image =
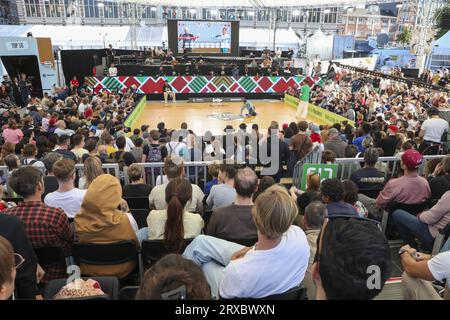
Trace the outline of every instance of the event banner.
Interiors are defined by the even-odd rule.
[[[307,187],[307,182],[306,184],[308,174],[314,173],[318,173],[320,176],[320,180],[321,182],[326,179],[332,179],[337,177],[338,168],[338,164],[304,164],[303,166],[303,170],[300,189],[304,191],[305,191]]]
[[[133,128],[135,123],[136,119],[138,119],[143,110],[146,105],[147,102],[146,97],[144,94],[133,110],[126,119],[124,124],[127,127]],[[131,135],[131,133],[128,134]]]
[[[346,121],[354,127],[354,121],[351,121],[346,118],[327,110],[310,103],[308,107],[308,113],[307,115],[315,118],[322,121],[323,123],[328,125],[332,125],[336,123],[341,123],[344,121]],[[297,108],[299,103],[299,99],[291,95],[285,94],[284,98],[284,102],[290,105],[295,108]]]
[[[288,77],[274,76],[217,76],[213,77],[209,76],[166,76],[162,77],[130,76],[119,76],[117,77],[86,77],[85,81],[88,87],[94,90],[94,92],[104,91],[109,92],[121,92],[134,85],[138,93],[143,94],[161,94],[164,82],[167,81],[175,93],[197,93],[201,94],[208,93],[283,93],[290,87],[300,86],[303,81],[308,81],[309,85],[313,85],[314,81],[311,77],[297,76]]]

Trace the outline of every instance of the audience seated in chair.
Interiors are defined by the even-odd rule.
[[[433,281],[438,281],[442,282],[446,281],[446,285],[444,299],[450,300],[450,293],[449,289],[450,277],[450,251],[444,251],[433,257],[427,254],[419,252],[415,249],[410,247],[409,245],[405,245],[400,249],[401,260],[404,271],[402,275],[403,295],[405,300],[442,300],[442,298],[435,289],[432,284]]]
[[[76,232],[80,243],[112,243],[129,240],[133,241],[139,247],[137,236],[137,223],[129,212],[126,203],[121,197],[122,191],[118,179],[108,174],[103,174],[94,179],[87,191],[81,206],[80,212],[74,218]],[[131,261],[112,266],[81,265],[82,274],[88,274],[94,276],[115,276],[119,278],[123,278],[129,274],[136,266],[136,262]],[[119,205],[122,210],[119,210]]]
[[[152,188],[150,185],[144,183],[144,168],[137,164],[132,164],[128,169],[128,173],[130,181],[130,184],[125,185],[123,188],[123,197],[126,198],[148,198]]]
[[[312,276],[317,288],[316,300],[369,300],[375,298],[381,291],[391,272],[391,260],[390,251],[387,239],[374,222],[365,219],[346,217],[335,217],[328,220],[322,227],[318,240],[318,246],[312,269]],[[376,272],[377,278],[371,281],[371,276]],[[378,267],[372,270],[374,266]]]
[[[416,239],[420,240],[421,248],[426,251],[430,251],[435,238],[438,234],[440,229],[445,227],[450,221],[450,190],[445,193],[442,196],[439,200],[431,209],[424,211],[416,216],[413,215],[403,210],[395,210],[392,214],[392,219],[404,242],[412,247],[417,248],[418,246]]]
[[[54,163],[55,163],[63,158],[64,157],[60,154],[55,152],[49,152],[44,156],[43,161],[47,175],[43,177],[44,181],[44,185],[45,189],[44,191],[42,200],[44,200],[45,196],[49,193],[56,191],[58,188],[58,181],[56,177],[54,176],[53,169]]]
[[[179,178],[184,178],[185,176],[184,163],[182,158],[175,155],[167,156],[164,162],[164,171],[167,176],[169,181]],[[169,183],[164,183],[164,184],[155,186],[150,193],[149,198],[150,208],[153,208],[157,210],[162,210],[167,207],[166,196],[166,188]],[[186,208],[188,211],[203,212],[203,202],[204,195],[201,189],[196,185],[192,183],[192,198],[186,204]]]
[[[358,170],[352,174],[350,179],[357,185],[360,190],[370,190],[383,188],[385,180],[385,174],[376,168],[374,167],[378,161],[379,155],[377,148],[372,147],[365,150],[364,155],[364,167]]]
[[[207,198],[206,203],[209,208],[215,209],[227,206],[232,204],[236,197],[236,191],[234,188],[234,179],[237,172],[237,167],[233,164],[221,164],[219,167],[219,173],[218,178],[219,184],[212,187],[209,195]]]
[[[13,215],[19,218],[24,225],[29,239],[34,248],[47,247],[62,247],[65,254],[70,254],[70,248],[73,241],[73,231],[69,224],[67,216],[62,209],[49,207],[41,202],[42,195],[44,191],[43,173],[37,168],[25,166],[16,170],[9,179],[10,187],[18,194],[24,198],[24,201],[19,203],[17,207],[10,208],[4,211],[5,214]],[[61,264],[48,268],[42,281],[45,283],[49,280],[67,277],[65,265]]]
[[[291,224],[298,213],[296,205],[285,188],[278,186],[272,186],[257,198],[254,206],[253,215],[258,231],[258,243],[252,247],[244,247],[240,245],[213,237],[201,235],[196,237],[192,243],[187,247],[183,255],[202,267],[211,289],[211,294],[213,298],[221,297],[226,299],[235,298],[259,298],[285,292],[294,287],[299,286],[303,279],[307,268],[309,253],[306,236],[300,228]]]
[[[196,214],[186,211],[186,205],[192,198],[193,188],[189,181],[183,178],[177,178],[170,181],[165,188],[165,200],[167,203],[167,208],[160,210],[152,210],[147,217],[147,222],[148,228],[140,229],[138,237],[140,241],[147,239],[153,240],[158,239],[164,239],[170,252],[179,252],[182,248],[184,243],[184,239],[193,238],[201,233],[204,226],[204,222],[199,214]]]
[[[80,190],[74,186],[76,176],[75,163],[69,159],[62,159],[53,164],[53,172],[58,181],[59,186],[57,190],[46,195],[44,199],[45,204],[51,207],[63,209],[68,218],[73,218],[80,210],[81,204],[86,193],[86,190]]]
[[[357,216],[358,214],[357,210],[350,204],[343,201],[344,199],[344,187],[342,182],[338,179],[325,179],[321,184],[320,188],[322,200],[326,205],[329,216],[338,215]]]
[[[404,171],[404,175],[402,177],[389,180],[382,191],[379,194],[376,200],[378,208],[387,208],[394,203],[409,204],[420,204],[426,201],[431,195],[430,188],[427,180],[418,174],[418,169],[422,163],[423,159],[422,155],[418,151],[410,149],[405,152],[401,157],[401,167]]]
[[[257,188],[258,178],[255,172],[248,167],[243,169],[239,169],[234,179],[234,188],[237,194],[236,198],[231,205],[215,209],[209,221],[206,234],[223,239],[242,239],[257,238],[257,230],[252,216],[253,202],[252,198]]]
[[[304,222],[305,232],[308,242],[310,250],[310,254],[308,263],[308,267],[305,276],[304,283],[307,290],[307,295],[309,300],[316,300],[316,286],[312,278],[312,274],[311,273],[315,255],[316,255],[317,245],[317,240],[322,226],[324,222],[328,215],[326,207],[322,202],[318,201],[312,201],[307,205],[305,209]]]
[[[201,268],[190,260],[184,258],[180,255],[174,254],[169,254],[161,259],[150,269],[145,273],[139,289],[136,296],[136,300],[209,300],[211,296],[210,289]]]
[[[429,180],[429,184],[431,192],[431,199],[440,199],[444,193],[450,190],[450,155],[447,155],[442,158],[441,164],[438,164],[436,168],[432,174],[432,178]]]

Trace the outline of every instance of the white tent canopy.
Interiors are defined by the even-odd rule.
[[[433,54],[448,54],[450,51],[450,30],[440,38],[434,42],[433,47]]]
[[[267,29],[240,28],[239,37],[239,42],[240,46],[245,47],[251,47],[262,48],[266,47],[271,48],[273,47],[274,31]],[[296,49],[300,43],[304,43],[295,33],[292,29],[277,29],[275,37],[275,46],[284,49],[291,48]]]
[[[133,29],[129,26],[106,26],[102,27],[92,26],[79,26],[28,25],[24,26],[3,26],[0,29],[0,37],[11,36],[19,36],[26,37],[27,33],[31,32],[34,37],[48,37],[52,39],[52,44],[63,49],[79,49],[102,48],[106,45],[112,44],[116,48],[132,48]],[[265,47],[272,48],[273,44],[274,30],[264,29],[240,28],[239,39],[240,46],[247,47],[263,48]],[[150,47],[161,46],[164,41],[167,45],[167,27],[163,26],[136,26],[136,45],[141,48],[144,47]],[[284,49],[291,48],[295,49],[303,42],[295,33],[292,29],[278,29],[276,32],[276,41],[275,46]]]
[[[325,35],[320,28],[313,34],[313,35],[306,39],[306,53],[308,57],[312,57],[319,56],[320,60],[328,60],[332,58],[333,36],[331,35]]]

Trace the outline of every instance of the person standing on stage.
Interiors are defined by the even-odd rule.
[[[169,81],[165,81],[165,82],[162,88],[163,93],[164,97],[165,104],[167,105],[169,96],[172,98],[173,102],[176,102],[176,96],[174,92],[168,82]]]
[[[247,110],[248,114],[247,112],[246,116],[256,116],[257,114],[254,106],[249,100],[245,99],[244,100],[244,105],[242,106],[240,111],[240,115],[242,115],[243,111],[246,110]]]
[[[296,114],[296,118],[304,120],[307,119],[308,107],[309,103],[310,91],[310,87],[309,85],[306,81],[303,86],[302,85],[301,90],[299,98],[299,102]]]
[[[108,48],[105,51],[107,58],[107,65],[109,66],[113,64],[115,55],[116,53],[111,43]]]

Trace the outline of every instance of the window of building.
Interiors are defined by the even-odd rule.
[[[257,16],[257,20],[260,21],[269,21],[269,11],[267,10],[258,10],[257,13],[258,13]]]
[[[98,0],[83,0],[84,5],[84,9],[85,17],[88,18],[97,18],[100,16],[99,13]]]
[[[337,23],[337,16],[338,8],[336,7],[330,7],[332,8],[328,8],[329,12],[330,13],[324,13],[324,23]]]
[[[62,15],[62,7],[58,0],[47,0],[49,1],[45,1],[45,5],[46,17],[61,17]]]
[[[142,18],[147,19],[156,19],[156,7],[148,5],[144,5],[142,8]],[[153,7],[153,11],[152,9]]]
[[[308,10],[308,22],[313,23],[319,23],[320,21],[320,14],[321,16],[320,8],[313,8]]]
[[[41,17],[40,7],[39,0],[26,0],[24,1],[26,12],[26,16],[29,17]]]
[[[119,16],[118,11],[118,4],[113,2],[104,2],[104,17],[107,18],[111,19],[118,18]]]
[[[196,10],[194,10],[191,12],[192,9],[187,8],[183,8],[182,11],[182,18],[184,19],[188,19],[188,20],[192,19],[196,19]]]

